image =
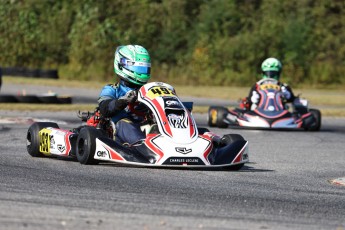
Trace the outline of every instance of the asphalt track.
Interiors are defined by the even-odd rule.
[[[209,170],[183,170],[129,167],[113,164],[102,164],[95,166],[86,166],[74,161],[49,158],[32,158],[26,151],[26,132],[32,120],[49,119],[58,122],[61,127],[70,128],[80,124],[74,112],[13,112],[0,110],[0,150],[0,229],[192,229],[324,229],[345,230],[345,186],[331,184],[329,180],[345,177],[345,118],[324,118],[321,132],[244,130],[236,129],[210,129],[218,134],[239,133],[249,141],[250,161],[241,171]],[[195,114],[198,126],[206,126],[206,114]]]

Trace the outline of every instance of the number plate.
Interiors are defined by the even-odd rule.
[[[267,90],[271,89],[279,91],[280,90],[280,86],[276,84],[264,84],[260,86],[260,89],[263,90]]]
[[[174,92],[170,89],[166,87],[158,87],[156,86],[149,89],[147,96],[148,97],[152,100],[157,97],[164,96],[175,96]]]
[[[39,139],[40,143],[39,148],[40,152],[47,155],[50,155],[50,142],[51,134],[50,136],[51,130],[47,129],[42,129],[39,133]]]

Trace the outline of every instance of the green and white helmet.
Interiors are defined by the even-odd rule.
[[[115,52],[114,67],[115,73],[123,80],[128,83],[133,84],[137,86],[141,86],[148,82],[150,78],[151,60],[148,51],[144,47],[137,45],[127,45],[123,46],[118,46]]]
[[[280,61],[278,59],[271,57],[263,61],[262,65],[261,66],[262,74],[263,78],[273,78],[277,80],[279,80],[280,74],[282,69],[282,65]]]

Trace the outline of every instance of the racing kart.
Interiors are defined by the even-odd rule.
[[[54,122],[38,122],[31,125],[27,132],[27,152],[34,157],[40,157],[47,156],[72,158],[76,159],[82,164],[96,164],[105,161],[137,166],[164,167],[185,167],[190,168],[201,167],[226,168],[232,170],[239,170],[248,160],[248,142],[239,134],[228,134],[221,136],[216,135],[205,128],[198,128],[192,115],[192,103],[182,103],[176,94],[174,88],[166,83],[152,82],[141,87],[138,92],[137,102],[127,105],[127,108],[143,118],[141,128],[146,135],[145,139],[140,140],[136,143],[126,144],[114,140],[115,126],[114,122],[109,118],[102,117],[97,109],[93,112],[79,112],[79,116],[83,122],[83,125],[69,130],[62,129]],[[132,108],[142,108],[136,110]]]
[[[211,127],[227,128],[228,126],[233,127],[264,129],[303,129],[309,131],[319,131],[321,126],[321,112],[316,109],[309,109],[307,100],[297,96],[291,104],[285,102],[278,83],[275,79],[268,78],[270,79],[263,79],[257,83],[259,88],[259,92],[261,99],[257,107],[253,111],[249,107],[248,98],[242,99],[239,108],[231,109],[220,106],[211,106],[208,111],[208,125]]]

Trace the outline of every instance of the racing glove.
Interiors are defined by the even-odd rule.
[[[281,86],[281,91],[283,95],[284,98],[288,100],[291,98],[291,94],[288,90],[286,86]]]
[[[135,102],[137,98],[137,92],[134,90],[130,90],[132,91],[129,91],[123,96],[118,99],[120,101],[122,101],[126,103],[127,104]]]
[[[130,90],[132,91],[128,91],[125,95],[121,97],[116,101],[116,105],[115,110],[122,110],[130,103],[132,103],[136,101],[137,97],[137,92],[134,90]]]
[[[257,104],[259,101],[260,96],[259,95],[256,91],[253,91],[252,94],[251,98],[251,102],[254,104]]]

